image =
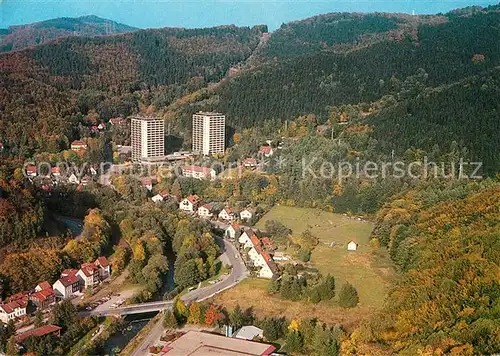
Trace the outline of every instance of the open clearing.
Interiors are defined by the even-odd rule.
[[[258,223],[257,228],[265,229],[265,220],[275,220],[280,222],[291,229],[293,235],[298,235],[308,228],[320,241],[313,251],[311,260],[311,264],[320,270],[322,274],[332,274],[336,280],[337,291],[339,291],[342,284],[347,281],[356,287],[360,300],[360,306],[377,307],[382,306],[387,291],[388,283],[392,279],[393,271],[392,265],[385,249],[374,251],[370,245],[370,234],[373,228],[373,223],[366,221],[361,221],[341,215],[313,209],[278,206],[269,211]],[[357,251],[347,251],[347,243],[352,240],[358,243]]]
[[[252,308],[258,317],[275,316],[285,316],[289,318],[316,318],[331,325],[338,323],[343,324],[347,329],[351,329],[377,309],[381,307],[394,274],[392,265],[385,249],[373,250],[369,242],[369,237],[373,227],[372,223],[348,218],[341,215],[312,209],[279,206],[274,208],[259,221],[256,227],[264,230],[266,220],[277,220],[293,230],[293,235],[298,235],[308,228],[320,241],[313,251],[310,265],[317,268],[324,274],[330,273],[336,278],[337,294],[343,282],[348,281],[355,286],[358,291],[360,302],[356,308],[350,309],[344,309],[338,306],[335,298],[331,301],[305,305],[303,301],[296,302],[285,300],[267,293],[268,280],[252,278],[243,281],[239,285],[216,296],[214,302],[231,310],[238,303],[244,308]],[[356,241],[359,245],[357,251],[347,251],[347,243],[352,240]]]

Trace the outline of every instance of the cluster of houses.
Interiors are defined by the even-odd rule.
[[[95,286],[106,279],[110,276],[110,266],[105,256],[97,258],[93,263],[86,263],[81,265],[80,269],[67,269],[62,272],[59,279],[52,285],[46,281],[41,282],[35,287],[34,291],[18,293],[10,297],[6,303],[0,304],[0,320],[5,323],[9,321],[23,316],[27,314],[27,308],[30,300],[39,310],[45,309],[52,305],[58,300],[71,298],[80,293],[84,289],[90,288]]]
[[[271,279],[278,273],[277,267],[273,259],[267,250],[272,250],[274,247],[270,239],[265,236],[259,237],[260,232],[249,228],[242,228],[236,224],[232,224],[226,229],[225,234],[226,238],[238,241],[242,249],[246,250],[247,260],[247,265],[257,270],[258,277]]]
[[[210,203],[202,204],[200,197],[197,195],[190,195],[179,202],[179,210],[188,213],[196,213],[200,218],[210,219],[216,217],[227,222],[232,222],[237,220],[248,221],[255,217],[255,211],[249,207],[242,210],[231,209],[227,207],[221,208],[218,203]]]

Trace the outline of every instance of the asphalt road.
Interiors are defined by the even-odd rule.
[[[194,290],[184,295],[181,299],[186,302],[201,301],[209,298],[216,294],[232,287],[240,281],[248,276],[248,272],[245,265],[242,260],[237,249],[227,240],[218,239],[223,245],[223,251],[232,266],[231,274],[227,278],[220,282],[206,287]],[[150,346],[160,338],[164,330],[162,323],[162,318],[157,322],[141,344],[131,356],[141,356],[147,354],[149,346]],[[144,311],[151,311],[147,309],[155,302],[149,303],[128,307],[139,308],[144,307]],[[172,302],[164,302],[164,307],[160,309],[166,309],[172,307]]]

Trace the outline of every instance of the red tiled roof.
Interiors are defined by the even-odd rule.
[[[200,200],[200,198],[196,195],[191,195],[186,198],[189,201],[193,204],[198,204]]]
[[[257,161],[256,158],[246,158],[243,162],[244,165],[257,165]]]
[[[27,304],[27,302],[25,303],[21,301],[11,301],[11,302],[0,304],[0,308],[2,308],[7,314],[11,314],[16,308],[20,308],[24,307],[25,308]]]
[[[262,240],[263,244],[266,245],[270,246],[273,245],[271,240],[267,237],[263,237]]]
[[[201,207],[203,207],[210,211],[213,209],[213,205],[209,203],[207,204],[205,204]]]
[[[260,241],[256,235],[254,234],[250,236],[250,239],[253,245],[256,246],[260,246]]]
[[[189,166],[185,166],[183,167],[183,171],[188,171],[193,172],[204,173],[205,175],[209,175],[211,171],[211,168],[199,166],[191,165]]]
[[[66,269],[61,273],[61,277],[71,276],[71,275],[75,276],[78,271],[77,269]]]
[[[259,153],[266,154],[270,154],[272,150],[272,147],[270,146],[261,146],[259,152]]]
[[[97,271],[98,271],[98,267],[94,264],[89,263],[85,263],[84,265],[83,263],[80,269],[85,275],[85,276],[90,277]]]
[[[42,302],[45,301],[52,296],[56,295],[55,294],[54,290],[51,288],[49,289],[41,290],[41,291],[34,293],[31,297],[32,299],[36,299],[42,301]]]
[[[84,141],[80,140],[76,140],[72,142],[71,145],[72,146],[86,146],[86,143]]]
[[[79,282],[78,276],[77,278],[76,275],[69,275],[67,276],[61,277],[59,280],[64,287],[67,287],[76,283],[80,283]]]
[[[231,224],[231,226],[234,227],[232,228],[236,230],[241,228],[239,224]]]
[[[120,117],[116,117],[118,118],[112,118],[108,121],[113,125],[115,125],[122,124],[124,121],[124,119]]]
[[[99,256],[94,263],[97,265],[98,264],[103,267],[108,267],[109,265],[109,263],[106,257],[104,256]]]
[[[16,340],[19,344],[23,342],[30,337],[33,336],[41,337],[51,333],[57,332],[61,330],[61,327],[60,327],[56,325],[44,325],[44,326],[37,328],[31,330],[24,333],[19,334],[16,336]]]
[[[26,169],[27,172],[30,173],[36,173],[37,171],[37,170],[36,166],[32,165],[28,165]]]
[[[46,281],[44,281],[38,284],[38,286],[39,286],[41,290],[47,290],[52,289],[52,286]]]
[[[51,173],[60,173],[60,167],[56,166],[55,167],[51,167]]]

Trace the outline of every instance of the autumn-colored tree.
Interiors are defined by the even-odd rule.
[[[200,305],[199,303],[195,301],[190,304],[189,309],[189,314],[188,321],[186,321],[190,324],[200,324],[201,314],[201,310]]]
[[[221,319],[221,315],[213,304],[210,304],[205,314],[205,323],[206,325],[211,327],[216,325]]]

